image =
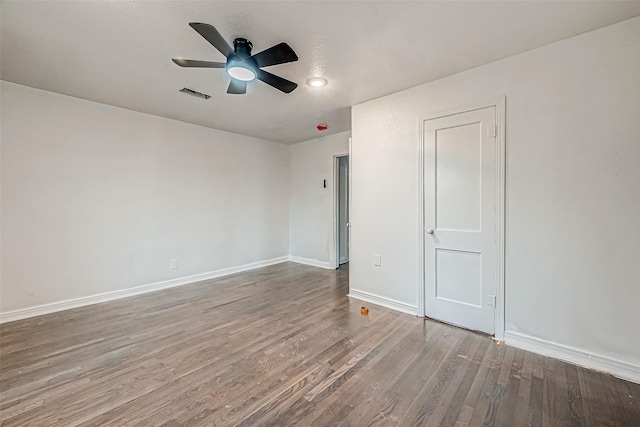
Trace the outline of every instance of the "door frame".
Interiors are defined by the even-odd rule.
[[[339,251],[338,247],[339,243],[339,232],[338,228],[339,224],[339,216],[338,212],[339,206],[339,157],[349,157],[349,170],[347,186],[348,186],[348,194],[347,203],[350,209],[351,205],[351,157],[349,151],[348,153],[333,154],[333,230],[332,243],[333,241],[330,257],[331,269],[336,269],[340,266],[339,259]],[[348,229],[348,242],[351,243],[351,231],[349,226]],[[349,138],[349,146],[351,146],[351,138]]]
[[[494,320],[495,324],[494,340],[503,341],[505,328],[505,251],[506,223],[505,218],[506,196],[506,145],[505,141],[506,131],[506,97],[502,96],[497,98],[479,101],[422,115],[419,118],[418,167],[419,174],[418,181],[418,189],[419,246],[418,250],[419,256],[417,316],[426,317],[425,296],[426,279],[425,274],[425,245],[424,186],[425,167],[424,162],[424,122],[430,120],[495,106],[496,114],[496,177],[494,190],[495,194],[494,210],[496,214],[494,226],[495,250],[495,294],[496,300]]]

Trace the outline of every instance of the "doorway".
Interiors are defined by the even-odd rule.
[[[335,185],[334,192],[334,257],[333,264],[334,268],[338,268],[339,266],[349,262],[349,241],[350,237],[349,228],[349,193],[350,189],[349,182],[349,155],[339,155],[334,157],[334,181]]]
[[[502,124],[504,99],[501,104],[486,105],[428,117],[421,120],[421,175],[422,179],[421,228],[423,285],[421,297],[425,316],[468,329],[480,331],[501,338],[504,330],[503,273],[504,246],[503,241],[504,217],[504,150]]]

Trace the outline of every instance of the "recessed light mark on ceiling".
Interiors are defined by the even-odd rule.
[[[316,35],[313,39],[312,45],[314,47],[310,55],[310,59],[309,70],[311,75],[315,76],[319,76],[324,74],[324,64],[326,64],[326,41],[324,35]]]
[[[314,87],[321,87],[327,85],[327,80],[321,77],[314,77],[307,80],[307,84]]]

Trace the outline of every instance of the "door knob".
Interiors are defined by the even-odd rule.
[[[430,228],[426,230],[426,233],[429,234],[434,234],[434,229]]]

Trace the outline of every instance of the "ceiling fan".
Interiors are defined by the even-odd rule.
[[[194,22],[188,24],[227,58],[226,63],[172,58],[173,62],[182,67],[211,68],[225,68],[231,79],[227,93],[232,94],[246,94],[247,82],[257,79],[283,92],[288,93],[292,92],[298,85],[293,82],[263,70],[264,67],[297,61],[298,57],[289,45],[283,42],[251,56],[252,44],[249,40],[242,38],[236,38],[233,42],[233,49],[221,35],[213,25]]]

